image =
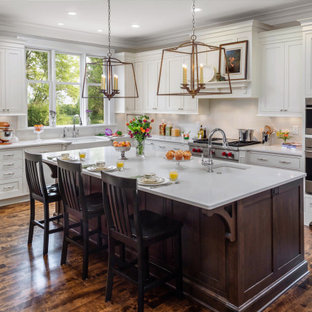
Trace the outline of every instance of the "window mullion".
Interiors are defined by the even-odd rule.
[[[55,85],[56,77],[55,58],[55,52],[53,49],[50,53],[50,63],[49,61],[50,69],[50,96],[51,94],[50,101],[50,109],[56,112],[56,83]],[[57,116],[56,117],[57,119]]]
[[[80,62],[80,114],[83,124],[83,125],[87,125],[87,116],[86,111],[88,107],[88,103],[87,99],[83,98],[82,97],[82,91],[84,79],[85,70],[86,58],[86,53],[84,53],[81,55]]]

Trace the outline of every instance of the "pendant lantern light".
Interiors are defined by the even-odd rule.
[[[83,83],[82,98],[107,98],[109,101],[113,98],[138,98],[138,92],[134,68],[133,63],[122,61],[112,56],[111,47],[111,9],[110,0],[107,0],[108,8],[108,53],[104,58],[96,57],[89,59],[96,59],[96,62],[86,62],[84,78]],[[88,91],[88,86],[97,87],[99,92],[93,92],[90,95]],[[127,81],[125,81],[125,77],[127,77]],[[127,88],[124,86],[127,84]],[[122,86],[122,88],[118,87]]]
[[[202,42],[197,41],[197,37],[195,34],[195,0],[192,0],[192,34],[190,40],[182,43],[175,47],[163,49],[160,66],[157,91],[157,96],[192,96],[192,98],[198,95],[205,95],[232,94],[232,89],[226,56],[224,48],[206,44]],[[209,81],[213,80],[216,75],[221,80],[223,80],[222,87],[215,84],[208,86]],[[220,68],[218,75],[215,68]]]

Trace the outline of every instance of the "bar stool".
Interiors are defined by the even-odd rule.
[[[112,296],[113,280],[114,274],[118,274],[128,279],[138,285],[138,312],[144,312],[144,294],[147,290],[165,283],[174,278],[176,279],[176,290],[178,297],[182,297],[183,291],[183,286],[181,238],[181,232],[182,224],[176,221],[148,210],[139,211],[139,203],[136,179],[122,178],[110,175],[102,171],[102,184],[105,214],[107,219],[108,229],[109,254],[107,283],[106,292],[106,301],[110,301]],[[164,274],[162,278],[158,279],[149,275],[149,247],[155,243],[162,241],[173,236],[176,241],[176,266],[175,273],[161,267]],[[137,256],[137,262],[130,262],[115,255],[115,245],[122,243],[136,252]],[[129,268],[135,269],[136,275],[127,274],[132,270]]]
[[[58,184],[46,185],[45,181],[43,168],[42,161],[42,156],[39,154],[33,154],[25,152],[25,165],[26,177],[29,189],[30,195],[30,217],[28,239],[28,245],[32,244],[34,226],[38,226],[44,230],[43,249],[43,255],[48,254],[49,234],[55,233],[63,230],[63,227],[59,227],[54,229],[50,229],[49,224],[52,221],[58,220],[63,217],[63,215],[59,215],[52,217],[49,216],[49,204],[54,202],[58,202],[61,200],[58,188]],[[35,220],[35,200],[39,201],[43,203],[44,215],[44,220]]]
[[[74,163],[58,160],[57,163],[58,177],[60,192],[64,208],[64,234],[61,261],[61,265],[66,263],[68,244],[71,243],[83,249],[83,257],[82,280],[86,279],[88,276],[88,257],[91,250],[89,250],[89,237],[92,235],[97,234],[97,242],[98,248],[102,248],[107,247],[102,245],[102,238],[101,217],[104,213],[102,197],[102,193],[97,193],[86,196],[84,191],[84,187],[81,172],[81,163]],[[89,220],[93,218],[97,218],[97,229],[89,231]],[[77,228],[80,227],[80,233],[76,234],[72,233],[71,229]],[[79,222],[70,222],[70,216],[72,220],[79,218]],[[82,239],[82,243],[78,242]]]

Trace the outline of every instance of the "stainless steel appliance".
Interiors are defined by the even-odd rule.
[[[245,142],[249,141],[247,142],[253,141],[254,130],[252,129],[239,129],[239,141]]]
[[[306,193],[312,194],[312,138],[306,138],[305,141],[305,147],[306,173],[307,175],[305,180],[306,182]]]
[[[222,138],[212,138],[212,148],[211,150],[213,158],[223,159],[231,161],[239,161],[239,148],[245,146],[256,144],[260,144],[260,141],[252,141],[242,142],[238,140],[228,139],[228,147],[224,147]],[[199,139],[189,143],[189,149],[193,156],[200,156],[204,153],[204,157],[208,157],[208,139]]]
[[[306,98],[306,115],[305,113],[306,119],[306,129],[305,134],[312,134],[312,98]]]

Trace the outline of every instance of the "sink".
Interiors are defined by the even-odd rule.
[[[238,173],[248,169],[250,167],[244,166],[239,166],[230,164],[228,165],[215,165],[211,168],[213,168],[213,172],[217,174],[227,174]]]
[[[71,144],[91,143],[96,142],[105,142],[109,141],[108,139],[104,137],[92,136],[87,136],[83,137],[69,138],[64,138],[64,140],[71,142],[73,143]]]

